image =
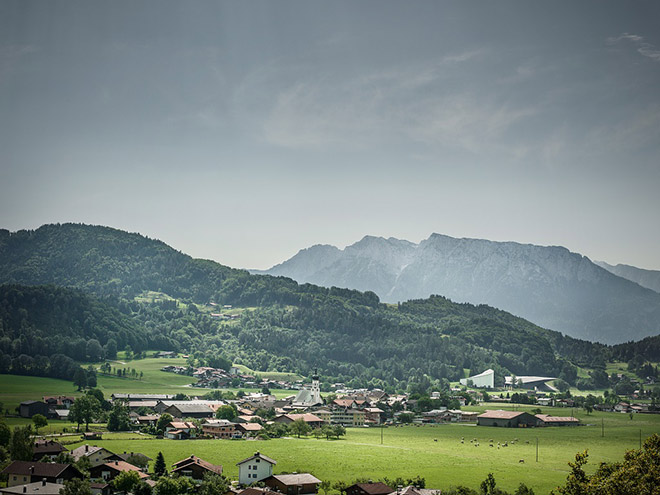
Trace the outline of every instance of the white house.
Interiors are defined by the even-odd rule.
[[[239,483],[242,485],[248,485],[262,480],[272,476],[273,467],[276,463],[276,461],[257,452],[254,455],[237,463],[239,470]]]

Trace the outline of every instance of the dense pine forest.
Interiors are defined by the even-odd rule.
[[[377,386],[389,389],[425,389],[432,383],[441,384],[493,367],[500,382],[505,374],[554,376],[575,385],[578,365],[601,369],[611,359],[639,362],[657,361],[660,354],[659,338],[611,347],[570,338],[491,307],[454,303],[440,296],[392,305],[382,304],[374,293],[298,284],[289,278],[254,275],[206,260],[194,259],[154,239],[105,227],[65,224],[44,226],[34,231],[0,232],[0,310],[0,361],[4,372],[55,376],[52,361],[98,361],[126,348],[137,353],[150,349],[186,351],[203,361],[221,356],[259,371],[292,371],[307,374],[316,366],[328,382],[339,381],[355,386]],[[240,318],[228,321],[212,317],[209,303],[240,309]],[[152,302],[139,297],[148,290],[174,298]]]

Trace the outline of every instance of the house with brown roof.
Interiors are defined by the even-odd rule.
[[[384,483],[380,482],[369,482],[367,483],[357,483],[346,488],[346,495],[388,495],[396,491]]]
[[[173,465],[172,473],[176,473],[181,476],[185,476],[195,480],[202,480],[207,473],[221,475],[223,469],[221,465],[215,465],[193,455],[178,462]]]
[[[286,495],[292,495],[315,494],[318,492],[318,486],[322,481],[308,473],[302,473],[300,474],[288,474],[274,475],[263,480],[264,484],[274,490]]]
[[[249,487],[237,492],[237,495],[283,495],[278,492],[274,492],[266,488],[253,487]]]
[[[477,417],[477,423],[479,426],[510,427],[534,427],[540,425],[540,419],[526,412],[516,411],[493,410],[489,410]]]
[[[306,423],[313,428],[320,428],[324,424],[323,420],[314,414],[310,413],[306,413],[302,414],[287,414],[279,415],[272,420],[277,423],[281,423],[287,425],[301,419]]]
[[[7,482],[9,487],[19,485],[23,485],[45,480],[48,483],[57,483],[61,484],[65,481],[74,478],[82,479],[84,477],[77,468],[70,464],[52,463],[45,463],[29,461],[14,461],[3,469],[0,474],[6,474],[8,478]]]
[[[243,460],[237,463],[239,470],[239,484],[244,485],[248,485],[265,479],[272,476],[273,467],[276,465],[276,461],[264,455],[257,451],[254,455]]]
[[[194,422],[178,422],[174,421],[167,424],[165,430],[165,437],[171,439],[179,440],[192,438],[196,438],[196,432],[197,428]]]
[[[52,461],[59,453],[69,451],[63,445],[59,443],[52,440],[43,440],[33,443],[33,461],[38,461],[45,456],[49,457]]]
[[[118,460],[94,466],[90,470],[90,478],[93,479],[102,480],[107,482],[112,480],[121,473],[131,471],[137,472],[141,479],[149,478],[148,474],[143,473],[141,469],[138,467],[122,460]]]
[[[248,422],[246,423],[239,423],[235,425],[236,429],[236,433],[241,435],[244,438],[257,436],[263,428],[261,424],[257,423]]]

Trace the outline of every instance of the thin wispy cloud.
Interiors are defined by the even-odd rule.
[[[646,42],[642,36],[634,34],[624,33],[616,37],[611,37],[607,39],[608,43],[612,45],[627,41],[635,46],[638,53],[655,61],[660,62],[660,50],[650,43]]]

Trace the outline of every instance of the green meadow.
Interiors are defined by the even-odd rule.
[[[189,376],[179,375],[161,371],[162,367],[169,365],[186,366],[186,361],[182,358],[151,358],[132,360],[124,360],[121,352],[116,361],[109,361],[113,368],[133,368],[143,373],[142,379],[135,379],[128,377],[120,377],[98,373],[98,383],[97,388],[101,389],[107,398],[114,393],[155,393],[172,394],[183,393],[189,395],[200,396],[209,393],[211,389],[190,387],[196,380]],[[47,378],[0,374],[0,402],[13,413],[15,408],[24,400],[40,400],[45,395],[69,395],[76,396],[81,395],[71,381]],[[258,374],[265,378],[294,381],[300,378],[297,374],[289,373],[264,372]],[[296,392],[289,390],[274,389],[270,392],[277,397],[285,397]],[[244,389],[243,392],[260,392],[260,389]],[[218,390],[237,392],[237,387]],[[255,373],[242,365],[241,368],[248,373]]]
[[[141,452],[153,458],[162,450],[168,465],[193,454],[217,464],[222,464],[226,475],[235,479],[239,473],[235,463],[259,451],[277,460],[276,473],[293,472],[310,472],[321,479],[350,481],[358,477],[370,479],[423,476],[428,487],[444,489],[461,484],[477,489],[480,482],[492,471],[500,488],[512,491],[522,482],[533,488],[537,494],[547,493],[564,481],[568,472],[568,464],[578,451],[589,449],[589,471],[594,471],[599,462],[620,461],[627,449],[638,448],[640,439],[660,431],[660,418],[649,415],[638,415],[631,421],[627,415],[604,413],[586,417],[588,426],[520,429],[497,428],[458,424],[373,428],[349,428],[345,437],[339,440],[285,438],[262,441],[220,440],[196,440],[178,441],[122,434],[118,437],[108,433],[107,439],[93,443],[117,452]],[[497,447],[498,443],[510,442],[507,447]],[[544,408],[551,413],[560,414],[560,411]],[[83,444],[77,441],[71,448]],[[480,444],[475,447],[474,438]],[[538,463],[536,457],[538,439]]]

